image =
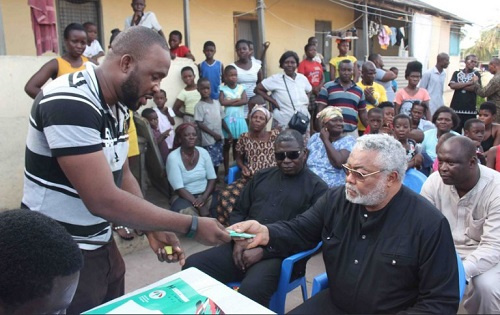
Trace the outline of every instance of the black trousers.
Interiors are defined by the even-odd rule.
[[[458,126],[454,129],[454,131],[460,134],[462,134],[462,131],[465,123],[468,119],[477,118],[477,115],[473,114],[457,114],[460,120],[460,122]]]
[[[67,310],[67,315],[78,314],[116,298],[124,295],[125,277],[125,264],[113,238],[113,240],[109,243],[95,250],[81,250],[84,257],[84,266],[80,273],[78,286],[74,297],[70,306]]]
[[[270,298],[273,295],[277,288],[281,270],[282,259],[278,258],[274,258],[262,260],[249,268],[245,273],[238,269],[234,263],[232,255],[233,249],[233,243],[229,243],[200,252],[192,255],[187,259],[183,269],[191,267],[195,267],[204,272],[210,276],[223,283],[242,281],[238,292],[266,307],[269,307]]]

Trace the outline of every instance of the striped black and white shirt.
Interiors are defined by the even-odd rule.
[[[109,223],[105,219],[93,215],[86,207],[58,164],[57,157],[64,156],[85,154],[99,151],[103,152],[113,174],[116,185],[121,186],[122,168],[128,154],[128,136],[127,132],[129,115],[126,107],[120,103],[116,105],[116,117],[106,103],[101,93],[93,65],[88,62],[85,70],[62,76],[49,83],[36,98],[31,110],[25,157],[25,167],[24,190],[22,202],[24,206],[34,211],[38,211],[58,221],[65,227],[82,249],[93,250],[110,241],[112,233]]]

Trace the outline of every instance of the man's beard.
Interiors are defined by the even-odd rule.
[[[139,81],[135,72],[136,71],[132,71],[127,79],[122,83],[121,88],[121,92],[123,96],[122,103],[126,105],[130,110],[135,111],[140,107],[139,100]]]
[[[362,205],[367,206],[374,206],[380,204],[384,200],[387,195],[386,187],[387,179],[379,181],[373,190],[365,195],[361,195],[356,186],[348,183],[344,184],[346,189],[345,191],[347,200],[353,203]],[[356,197],[351,197],[347,191],[347,187],[351,190],[356,192]]]

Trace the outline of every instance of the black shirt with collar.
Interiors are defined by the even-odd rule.
[[[307,211],[293,220],[287,222],[283,221],[268,225],[270,237],[270,241],[267,247],[269,251],[285,255],[311,248],[323,240],[323,254],[333,304],[347,313],[395,313],[399,312],[448,314],[457,312],[459,301],[458,269],[453,241],[449,225],[445,217],[424,198],[403,186],[384,209],[374,212],[368,212],[364,206],[349,202],[345,195],[345,186],[329,190]]]

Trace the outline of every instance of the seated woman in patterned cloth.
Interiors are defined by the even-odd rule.
[[[342,111],[336,107],[329,106],[324,109],[316,116],[321,125],[320,132],[313,134],[307,143],[307,147],[309,154],[307,161],[308,168],[325,181],[330,188],[345,184],[345,174],[342,168],[342,164],[346,163],[348,157],[356,141],[352,136],[343,134],[343,118]]]
[[[274,154],[274,143],[279,131],[275,130],[267,131],[266,126],[271,116],[269,111],[263,105],[257,105],[253,107],[249,117],[249,132],[241,134],[236,146],[237,155],[236,162],[242,171],[242,177],[222,190],[218,195],[217,216],[218,221],[224,225],[228,225],[229,214],[232,212],[233,208],[243,189],[247,183],[257,171],[276,165]]]

